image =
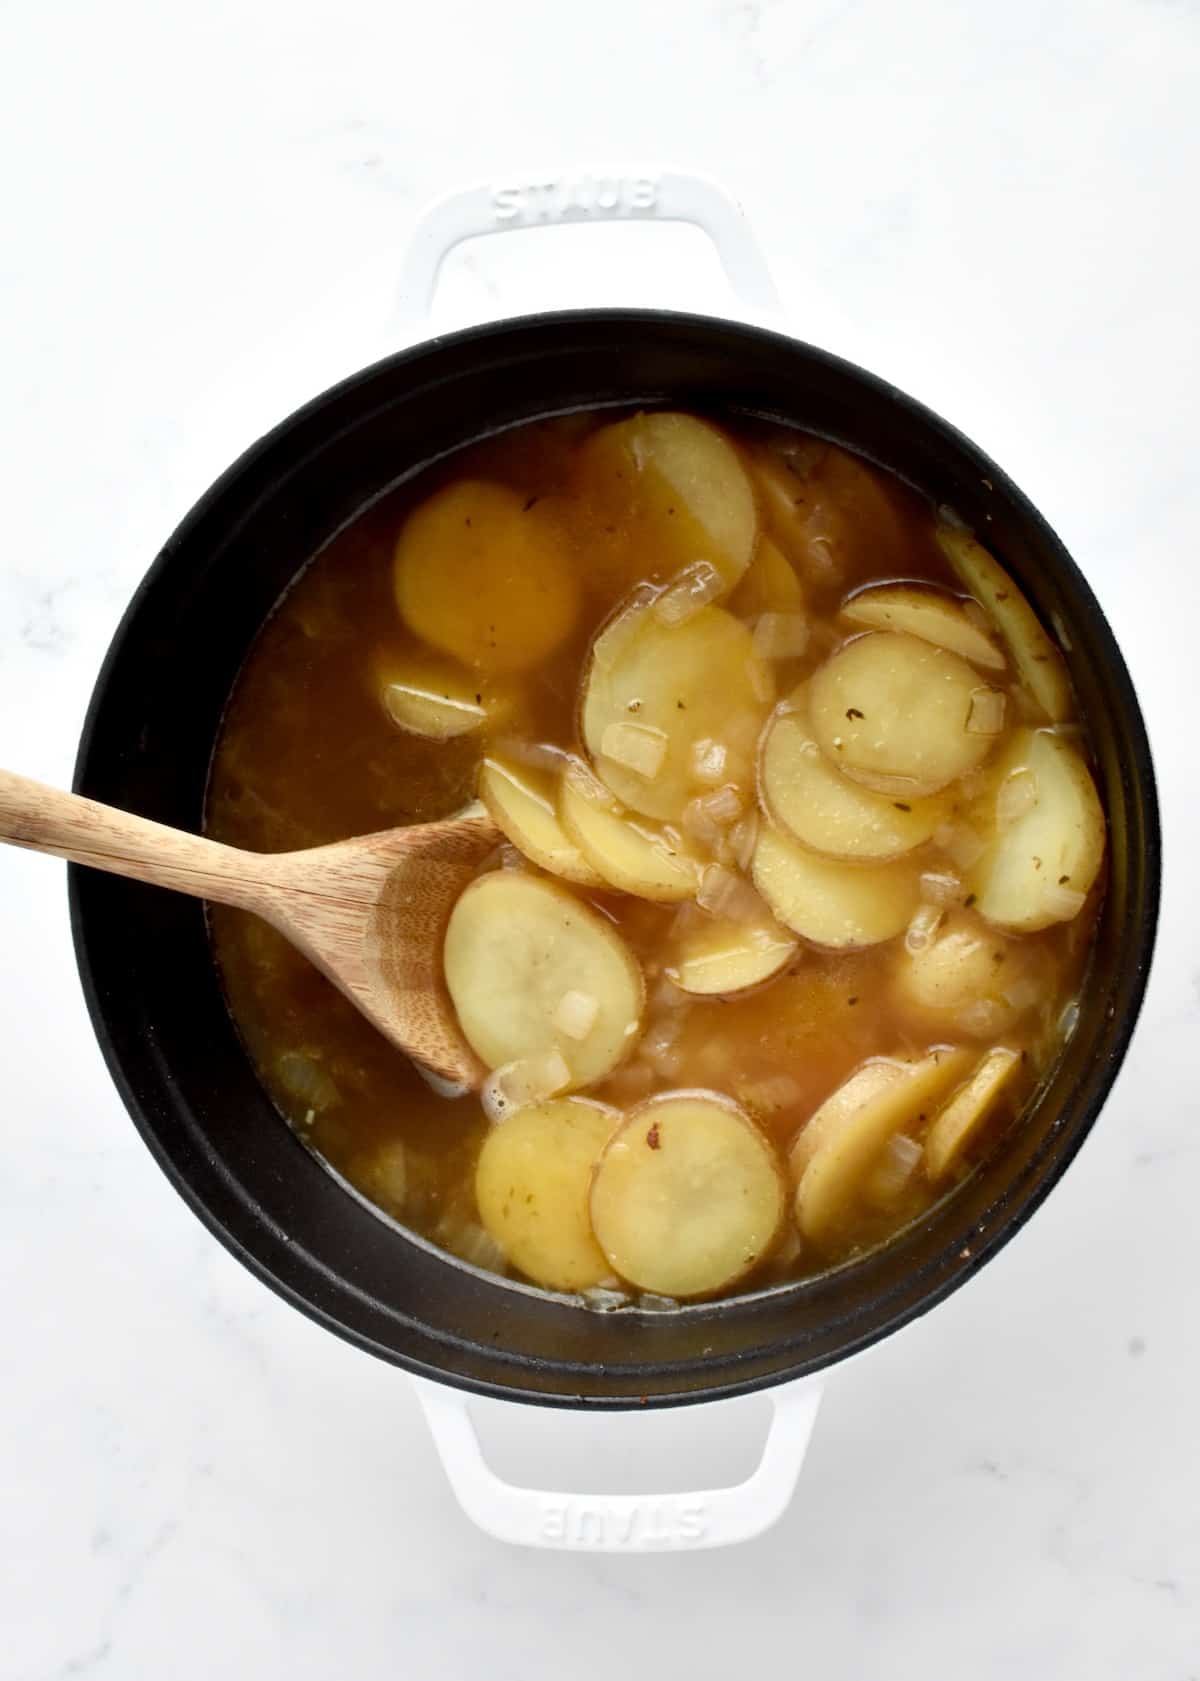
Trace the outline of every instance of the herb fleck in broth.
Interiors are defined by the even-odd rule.
[[[473,449],[372,507],[315,559],[259,634],[236,684],[212,764],[208,832],[238,847],[282,851],[453,814],[479,792],[507,837],[453,912],[446,948],[448,986],[471,1044],[495,1070],[480,1096],[443,1098],[275,931],[244,913],[213,907],[212,935],[231,1010],[267,1091],[299,1136],[386,1213],[465,1259],[555,1288],[701,1298],[818,1272],[890,1236],[949,1191],[1014,1119],[1060,1045],[1059,1019],[1080,986],[1102,889],[1103,824],[1061,658],[993,559],[900,484],[847,453],[800,435],[658,415],[540,422]]]

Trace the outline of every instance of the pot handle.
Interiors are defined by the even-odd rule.
[[[764,256],[737,201],[712,181],[691,173],[672,171],[637,171],[616,173],[582,173],[556,177],[547,175],[476,186],[455,192],[433,203],[423,212],[412,235],[402,269],[399,306],[400,319],[418,334],[427,321],[443,261],[454,247],[469,238],[530,227],[582,222],[661,221],[689,223],[705,232],[714,245],[731,288],[742,310],[751,317],[772,319],[782,311]]]
[[[808,1378],[769,1391],[773,1412],[761,1460],[749,1478],[736,1486],[686,1493],[638,1495],[564,1493],[511,1486],[495,1474],[484,1459],[465,1393],[415,1376],[412,1381],[450,1485],[465,1514],[484,1532],[509,1544],[583,1552],[634,1553],[708,1549],[740,1543],[761,1534],[780,1518],[790,1503],[808,1447],[822,1395],[821,1385]]]

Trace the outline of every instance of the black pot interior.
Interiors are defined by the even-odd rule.
[[[672,1403],[734,1393],[813,1371],[875,1340],[933,1305],[987,1259],[1028,1217],[1080,1147],[1120,1063],[1144,989],[1158,903],[1159,837],[1150,754],[1128,674],[1096,600],[1053,533],[1002,471],[930,411],[858,369],[795,341],[717,320],[615,310],[532,318],[439,340],[359,373],[285,422],[228,471],[171,538],[131,605],[97,684],[80,751],[76,786],[85,794],[189,830],[200,827],[209,759],[224,704],[251,640],[287,585],[338,528],[379,494],[447,452],[514,423],[582,407],[660,403],[771,416],[850,446],[959,512],[992,547],[1060,637],[1093,738],[1111,830],[1109,890],[1078,1027],[1025,1122],[953,1196],[891,1245],[822,1278],[707,1307],[604,1315],[476,1272],[396,1230],[345,1190],[294,1138],[260,1088],[225,1007],[198,902],[96,873],[72,870],[71,893],[78,958],[96,1030],[129,1111],[169,1177],[205,1222],[252,1270],[313,1317],[380,1356],[435,1377],[504,1396],[570,1404]]]

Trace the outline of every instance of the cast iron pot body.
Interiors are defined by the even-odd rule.
[[[1084,578],[1042,518],[996,465],[933,413],[864,371],[798,341],[726,321],[646,311],[593,311],[526,318],[431,341],[360,372],[292,415],[239,459],[188,515],[147,574],[113,642],[94,692],[76,767],[79,792],[187,830],[201,828],[210,758],[225,702],[253,638],[288,585],[336,531],[379,494],[445,454],[517,422],[605,405],[661,405],[767,416],[849,446],[960,513],[986,540],[1060,637],[1093,742],[1110,831],[1108,891],[1078,1025],[1023,1124],[951,1198],[888,1246],[819,1279],[677,1311],[603,1313],[478,1272],[397,1229],[345,1189],[295,1138],[264,1095],[225,1007],[199,902],[97,873],[73,869],[70,886],[77,959],[97,1036],[131,1116],[168,1177],[214,1234],[265,1282],[321,1323],[374,1354],[437,1380],[513,1399],[581,1406],[683,1403],[742,1392],[811,1373],[873,1343],[946,1297],[1017,1231],[1064,1171],[1096,1118],[1123,1056],[1144,989],[1156,921],[1160,840],[1150,756],[1140,711],[1119,649]]]

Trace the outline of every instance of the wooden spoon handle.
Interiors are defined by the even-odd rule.
[[[196,896],[262,912],[274,897],[276,884],[269,857],[244,852],[36,782],[7,771],[0,771],[0,842],[62,857],[77,863]]]

